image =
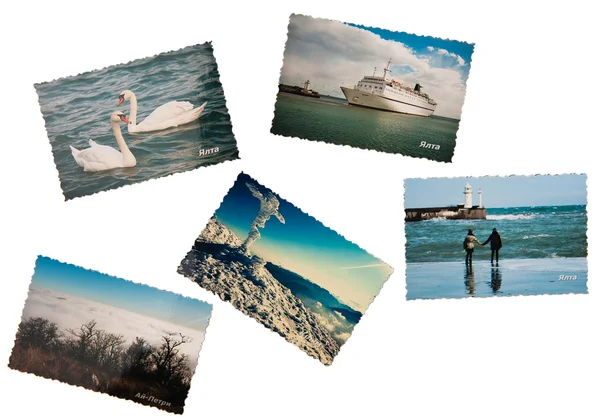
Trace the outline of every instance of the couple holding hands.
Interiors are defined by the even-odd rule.
[[[493,228],[492,233],[484,243],[481,243],[475,236],[472,229],[469,229],[463,243],[463,246],[466,252],[465,262],[468,266],[472,265],[472,256],[474,252],[475,244],[476,243],[483,246],[490,242],[491,254],[491,262],[493,265],[494,258],[494,254],[496,259],[496,265],[498,264],[499,250],[502,246],[502,241],[499,233],[496,228]]]

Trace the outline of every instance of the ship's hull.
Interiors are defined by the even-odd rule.
[[[403,102],[395,99],[389,98],[355,89],[344,87],[340,87],[350,105],[360,106],[394,112],[422,116],[428,117],[432,115],[435,110],[436,105],[431,105],[427,103],[414,103]]]

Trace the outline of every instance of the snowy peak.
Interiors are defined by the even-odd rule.
[[[216,216],[213,216],[205,228],[197,239],[199,241],[217,244],[226,244],[233,248],[237,248],[241,246],[242,242],[237,237],[231,230],[217,220]]]

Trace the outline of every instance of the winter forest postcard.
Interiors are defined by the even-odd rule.
[[[210,304],[200,301],[39,256],[9,362],[10,368],[151,406],[173,413],[181,414],[198,361],[212,309]]]
[[[330,365],[377,294],[393,271],[391,267],[333,231],[248,176],[242,173],[179,266],[178,272],[220,297],[326,365]]]

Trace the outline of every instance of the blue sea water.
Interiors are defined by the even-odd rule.
[[[327,96],[314,98],[280,92],[277,97],[271,132],[278,135],[325,142],[390,153],[397,153],[415,157],[420,157],[443,162],[450,162],[454,152],[459,121],[436,116],[426,117],[408,115],[348,105],[346,100]],[[423,141],[440,146],[439,150],[421,147]]]
[[[552,294],[587,293],[587,214],[585,205],[566,206],[520,207],[510,208],[487,208],[487,220],[453,220],[437,219],[405,223],[406,239],[406,267],[407,299],[423,299]],[[471,268],[465,265],[465,252],[462,244],[468,229],[473,229],[474,234],[482,243],[487,239],[493,228],[497,228],[502,240],[499,263],[490,264],[490,245],[480,246],[476,244]]]
[[[97,192],[239,158],[238,152],[212,47],[208,43],[190,47],[71,77],[35,85],[64,195],[67,200]],[[111,129],[110,115],[114,110],[121,110],[129,117],[129,101],[117,107],[118,95],[125,89],[133,90],[138,100],[138,123],[159,106],[170,101],[189,101],[196,107],[207,104],[199,119],[186,125],[161,131],[133,134],[128,133],[125,124],[120,127],[125,140],[137,161],[136,167],[115,169],[99,172],[85,172],[73,159],[69,145],[79,149],[89,148],[88,139],[119,149]],[[220,152],[200,156],[200,150],[213,149],[218,147]]]
[[[487,220],[453,220],[437,219],[405,223],[406,241],[406,263],[425,262],[452,262],[464,260],[465,253],[462,244],[468,229],[473,229],[475,235],[482,243],[486,240],[494,227],[498,229],[502,239],[503,246],[500,252],[500,259],[587,258],[587,214],[585,205],[566,206],[517,207],[511,208],[487,208]],[[489,244],[483,247],[475,245],[474,260],[488,260],[490,256]]]

